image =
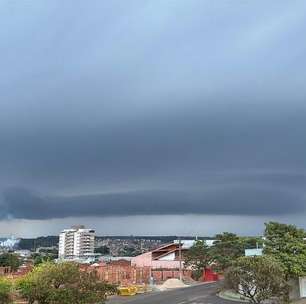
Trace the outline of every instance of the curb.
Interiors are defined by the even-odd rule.
[[[228,295],[224,294],[226,293],[222,291],[220,292],[218,292],[217,295],[219,297],[226,300],[234,302],[245,303],[251,303],[247,300],[246,300],[238,298]]]

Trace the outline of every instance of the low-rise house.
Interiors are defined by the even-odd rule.
[[[171,243],[158,248],[152,251],[133,257],[131,261],[131,265],[138,267],[150,267],[153,269],[178,269],[180,266],[180,253],[182,257],[182,267],[184,262],[183,259],[184,254],[188,249],[183,247],[183,243]]]
[[[131,265],[139,267],[150,267],[153,269],[180,269],[180,253],[181,255],[181,263],[182,269],[184,266],[184,256],[189,249],[193,246],[196,240],[175,240],[174,242],[160,247],[154,250],[142,254],[132,258]],[[205,242],[209,247],[213,245],[214,240],[206,240]]]

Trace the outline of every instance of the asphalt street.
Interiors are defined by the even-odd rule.
[[[109,300],[106,304],[229,304],[233,302],[222,299],[215,295],[217,294],[218,284],[214,283],[212,284],[205,284],[179,289],[161,292],[157,292],[149,294],[139,295],[132,297],[116,297]]]

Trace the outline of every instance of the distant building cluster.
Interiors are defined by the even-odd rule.
[[[3,249],[12,250],[17,247],[18,244],[20,240],[15,238],[16,237],[12,237],[10,238],[2,239],[0,242],[0,247],[3,251]]]
[[[158,239],[138,238],[110,238],[106,237],[102,238],[97,236],[95,243],[96,248],[103,247],[107,247],[109,251],[108,255],[114,257],[129,256],[133,256],[138,255],[147,251],[152,250],[162,245],[162,241]]]
[[[59,260],[83,260],[90,259],[94,258],[95,238],[95,230],[91,229],[87,229],[82,225],[77,226],[73,226],[69,229],[66,229],[61,232],[59,236],[59,245],[58,256]]]

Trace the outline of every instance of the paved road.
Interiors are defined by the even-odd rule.
[[[168,291],[152,293],[153,294],[139,295],[132,297],[117,297],[109,300],[106,304],[171,304],[232,304],[233,302],[222,299],[216,296],[217,289],[218,285],[215,283],[211,284],[206,284]]]

